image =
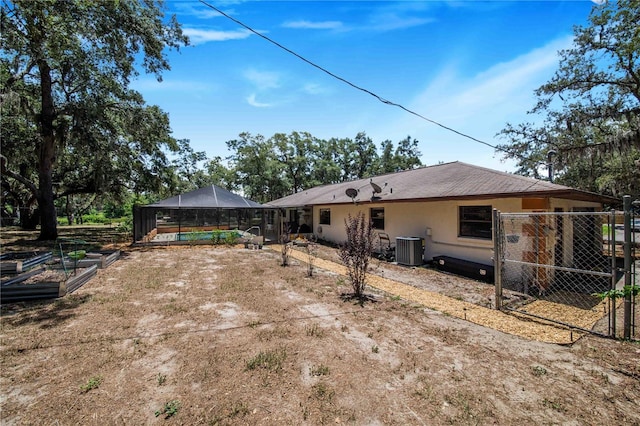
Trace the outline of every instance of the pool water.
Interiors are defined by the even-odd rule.
[[[215,234],[219,241],[225,241],[228,235],[233,235],[233,237],[238,238],[242,235],[236,231],[200,231],[196,232],[182,232],[176,234],[176,241],[185,241],[208,240],[212,240]]]

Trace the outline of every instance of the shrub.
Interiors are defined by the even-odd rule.
[[[211,241],[213,245],[217,245],[220,244],[221,240],[221,235],[222,231],[218,229],[215,229],[211,231]]]
[[[96,213],[86,214],[82,215],[82,223],[87,224],[99,224],[110,223],[112,220],[109,218],[105,217],[104,213],[100,212],[101,213]]]
[[[124,234],[125,234],[126,238],[132,236],[133,230],[133,218],[131,217],[125,217],[127,218],[122,218],[123,220],[119,222],[117,229],[117,232]]]
[[[157,417],[164,414],[164,418],[167,419],[177,414],[180,408],[180,401],[176,400],[172,400],[165,403],[161,409],[155,411],[155,416]]]
[[[199,238],[199,232],[193,229],[191,231],[186,234],[186,238],[188,242],[189,240],[190,245],[193,245]]]
[[[235,231],[229,231],[225,234],[224,243],[227,245],[232,246],[236,244],[238,240],[239,236],[239,234]]]
[[[373,248],[374,236],[372,222],[366,219],[364,213],[360,212],[354,217],[349,214],[345,221],[345,226],[347,237],[346,242],[340,246],[339,255],[347,270],[355,296],[358,298],[363,298],[366,281],[366,275]]]

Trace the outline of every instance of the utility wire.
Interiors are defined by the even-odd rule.
[[[309,60],[295,52],[272,39],[262,34],[240,21],[227,14],[221,10],[203,0],[198,0],[204,5],[210,8],[256,35],[275,45],[310,65],[338,80],[358,90],[368,94],[385,104],[397,107],[411,114],[424,120],[456,134],[476,142],[487,146],[495,150],[504,152],[513,155],[514,153],[476,138],[435,121],[424,116],[397,103],[387,100],[373,92],[357,85],[339,76]]]

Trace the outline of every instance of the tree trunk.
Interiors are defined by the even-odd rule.
[[[41,140],[39,146],[39,165],[38,169],[39,179],[39,185],[37,193],[37,198],[39,207],[41,228],[40,233],[39,240],[55,240],[57,237],[57,227],[56,212],[54,202],[53,183],[52,179],[53,173],[53,166],[55,162],[55,137],[54,130],[55,110],[52,91],[51,69],[45,60],[40,60],[38,64],[41,82],[41,101],[42,109],[40,118],[41,132]]]
[[[23,230],[29,230],[31,231],[36,229],[40,219],[40,214],[37,208],[33,211],[29,208],[20,208],[20,228]]]
[[[71,207],[70,199],[70,195],[66,195],[66,213],[68,224],[69,225],[73,225],[74,223],[74,213]]]

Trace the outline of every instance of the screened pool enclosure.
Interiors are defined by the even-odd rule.
[[[148,205],[134,207],[134,228],[133,233],[135,243],[164,244],[185,241],[192,242],[196,241],[225,240],[231,237],[245,239],[255,236],[264,242],[277,241],[280,226],[278,210],[261,205],[215,185],[211,185],[197,190]]]

